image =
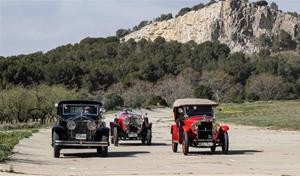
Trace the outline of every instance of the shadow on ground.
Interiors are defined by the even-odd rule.
[[[108,156],[107,156],[108,158],[115,157],[136,157],[137,154],[147,154],[151,152],[145,151],[131,151],[125,152],[111,151],[113,152],[108,152]],[[95,152],[86,152],[84,153],[68,153],[62,154],[67,158],[86,158],[99,157],[100,159],[100,155]]]
[[[263,152],[262,150],[230,150],[229,149],[228,154],[223,154],[222,151],[217,151],[213,153],[214,152],[206,151],[191,151],[190,150],[189,155],[254,155],[252,154]]]
[[[162,143],[153,143],[150,145],[139,143],[128,143],[124,142],[126,143],[121,142],[120,141],[119,146],[168,146],[172,144]]]

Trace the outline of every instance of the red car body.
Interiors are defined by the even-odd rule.
[[[119,143],[119,140],[141,140],[142,144],[148,143],[147,144],[147,145],[151,145],[152,135],[152,124],[151,122],[150,124],[148,119],[145,115],[137,113],[130,112],[126,110],[116,114],[116,119],[115,117],[114,122],[110,122],[111,136],[111,141],[116,147]]]
[[[228,153],[229,146],[229,142],[228,135],[229,126],[220,124],[215,120],[214,109],[218,104],[210,100],[204,99],[179,99],[174,102],[173,109],[174,116],[175,122],[171,127],[172,141],[172,146],[173,152],[177,152],[178,144],[182,144],[182,149],[184,154],[187,155],[189,150],[190,146],[194,147],[205,148],[211,148],[211,151],[214,152],[217,146],[221,146],[224,154]]]

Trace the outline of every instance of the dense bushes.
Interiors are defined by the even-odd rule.
[[[0,92],[0,123],[8,123],[15,124],[13,123],[33,122],[37,122],[44,123],[48,120],[52,120],[55,113],[55,109],[54,104],[61,100],[67,99],[71,99],[80,97],[80,95],[74,91],[64,88],[60,86],[53,86],[51,87],[42,85],[31,88],[25,88],[17,86],[10,89],[2,90]]]
[[[112,94],[109,94],[105,96],[103,101],[104,107],[105,108],[109,110],[111,110],[115,108],[122,108],[124,106],[124,102],[123,98],[119,95],[115,93],[110,93]]]
[[[166,100],[159,96],[153,96],[147,101],[146,105],[155,106],[168,106],[168,102],[167,104]]]
[[[197,98],[203,98],[212,99],[213,95],[213,93],[210,87],[209,87],[205,85],[200,85],[196,87],[194,91],[194,97]]]

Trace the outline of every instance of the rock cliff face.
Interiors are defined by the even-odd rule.
[[[184,43],[192,40],[197,43],[201,43],[207,41],[218,41],[227,45],[231,48],[232,52],[241,51],[248,53],[257,52],[262,48],[258,44],[258,38],[263,34],[270,37],[275,36],[282,30],[288,32],[295,39],[297,29],[300,27],[300,20],[292,15],[275,10],[267,6],[256,6],[253,4],[243,0],[227,0],[223,1],[219,1],[196,11],[191,11],[182,16],[165,21],[152,23],[144,27],[137,31],[131,33],[124,37],[125,42],[131,38],[137,41],[143,38],[153,40],[159,36],[163,37],[168,41],[173,40]]]

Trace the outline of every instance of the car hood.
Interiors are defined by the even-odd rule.
[[[211,116],[207,116],[199,115],[197,116],[191,116],[185,119],[184,122],[186,126],[192,126],[195,122],[202,121],[212,121],[213,119],[213,117]]]

